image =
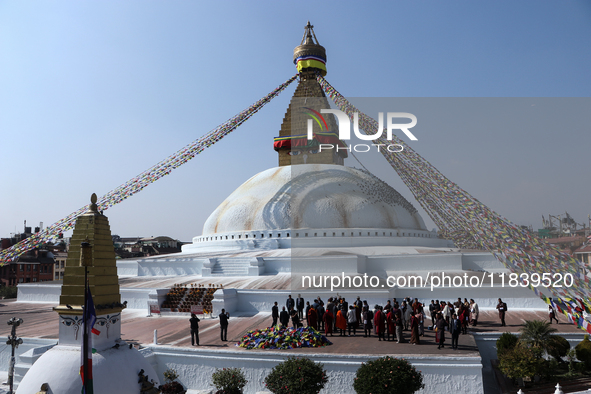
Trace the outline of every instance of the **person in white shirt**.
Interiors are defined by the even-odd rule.
[[[471,322],[473,326],[476,326],[477,325],[479,313],[479,309],[478,304],[473,300],[475,299],[470,299],[470,304]]]
[[[353,336],[356,336],[356,332],[357,320],[355,308],[353,305],[349,305],[349,310],[347,313],[348,333],[349,336],[351,336],[351,329],[353,329]]]

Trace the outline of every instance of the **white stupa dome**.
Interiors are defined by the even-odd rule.
[[[155,380],[158,386],[158,376],[149,362],[136,348],[129,349],[126,343],[122,342],[122,346],[117,349],[113,348],[104,349],[92,355],[94,392],[98,394],[116,394],[139,393],[138,374],[142,368],[150,380]],[[50,393],[57,394],[77,394],[81,393],[82,383],[80,376],[80,346],[65,346],[57,345],[43,354],[31,367],[20,383],[16,392],[18,394],[37,393],[43,383],[49,383]]]
[[[204,225],[203,236],[221,233],[293,229],[370,228],[421,230],[426,231],[424,222],[414,207],[393,188],[373,175],[360,170],[339,165],[319,164],[304,164],[271,168],[255,175],[235,190],[209,217]]]

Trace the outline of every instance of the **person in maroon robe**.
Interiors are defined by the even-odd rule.
[[[334,316],[332,312],[328,309],[327,309],[323,315],[324,326],[325,330],[325,335],[331,334],[329,335],[333,336],[333,326]]]
[[[410,343],[414,344],[412,345],[420,344],[419,333],[419,319],[416,314],[412,314],[411,317],[410,325],[411,331],[411,338]]]
[[[462,334],[466,334],[467,332],[467,328],[469,321],[469,309],[466,307],[462,306],[461,311],[461,315],[460,313],[459,317],[461,324],[461,328]]]
[[[376,311],[374,315],[374,325],[375,331],[380,342],[383,338],[385,340],[384,336],[385,334],[385,317],[380,307],[377,307]]]
[[[386,322],[387,326],[386,337],[389,342],[390,340],[390,333],[392,336],[392,340],[394,340],[395,336],[395,316],[392,309],[390,309],[387,314],[386,317]]]
[[[309,310],[307,317],[308,317],[308,326],[313,328],[316,330],[318,330],[318,326],[317,313],[315,308],[313,307],[312,306]]]
[[[339,309],[337,313],[336,320],[336,327],[340,332],[340,336],[343,336],[345,331],[347,327],[347,321],[342,312],[343,311]]]

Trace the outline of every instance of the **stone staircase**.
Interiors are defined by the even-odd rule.
[[[248,271],[250,264],[251,258],[225,258],[223,259],[218,259],[216,264],[212,267],[211,274],[212,277],[223,276],[248,276]]]

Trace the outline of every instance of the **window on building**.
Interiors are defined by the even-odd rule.
[[[19,267],[20,271],[24,271],[24,264],[20,264]]]
[[[33,271],[37,271],[37,265],[33,265],[32,269]]]
[[[58,280],[59,278],[59,273],[57,272],[55,272],[55,279]]]
[[[35,276],[32,281],[35,282],[37,282],[37,278]]]

